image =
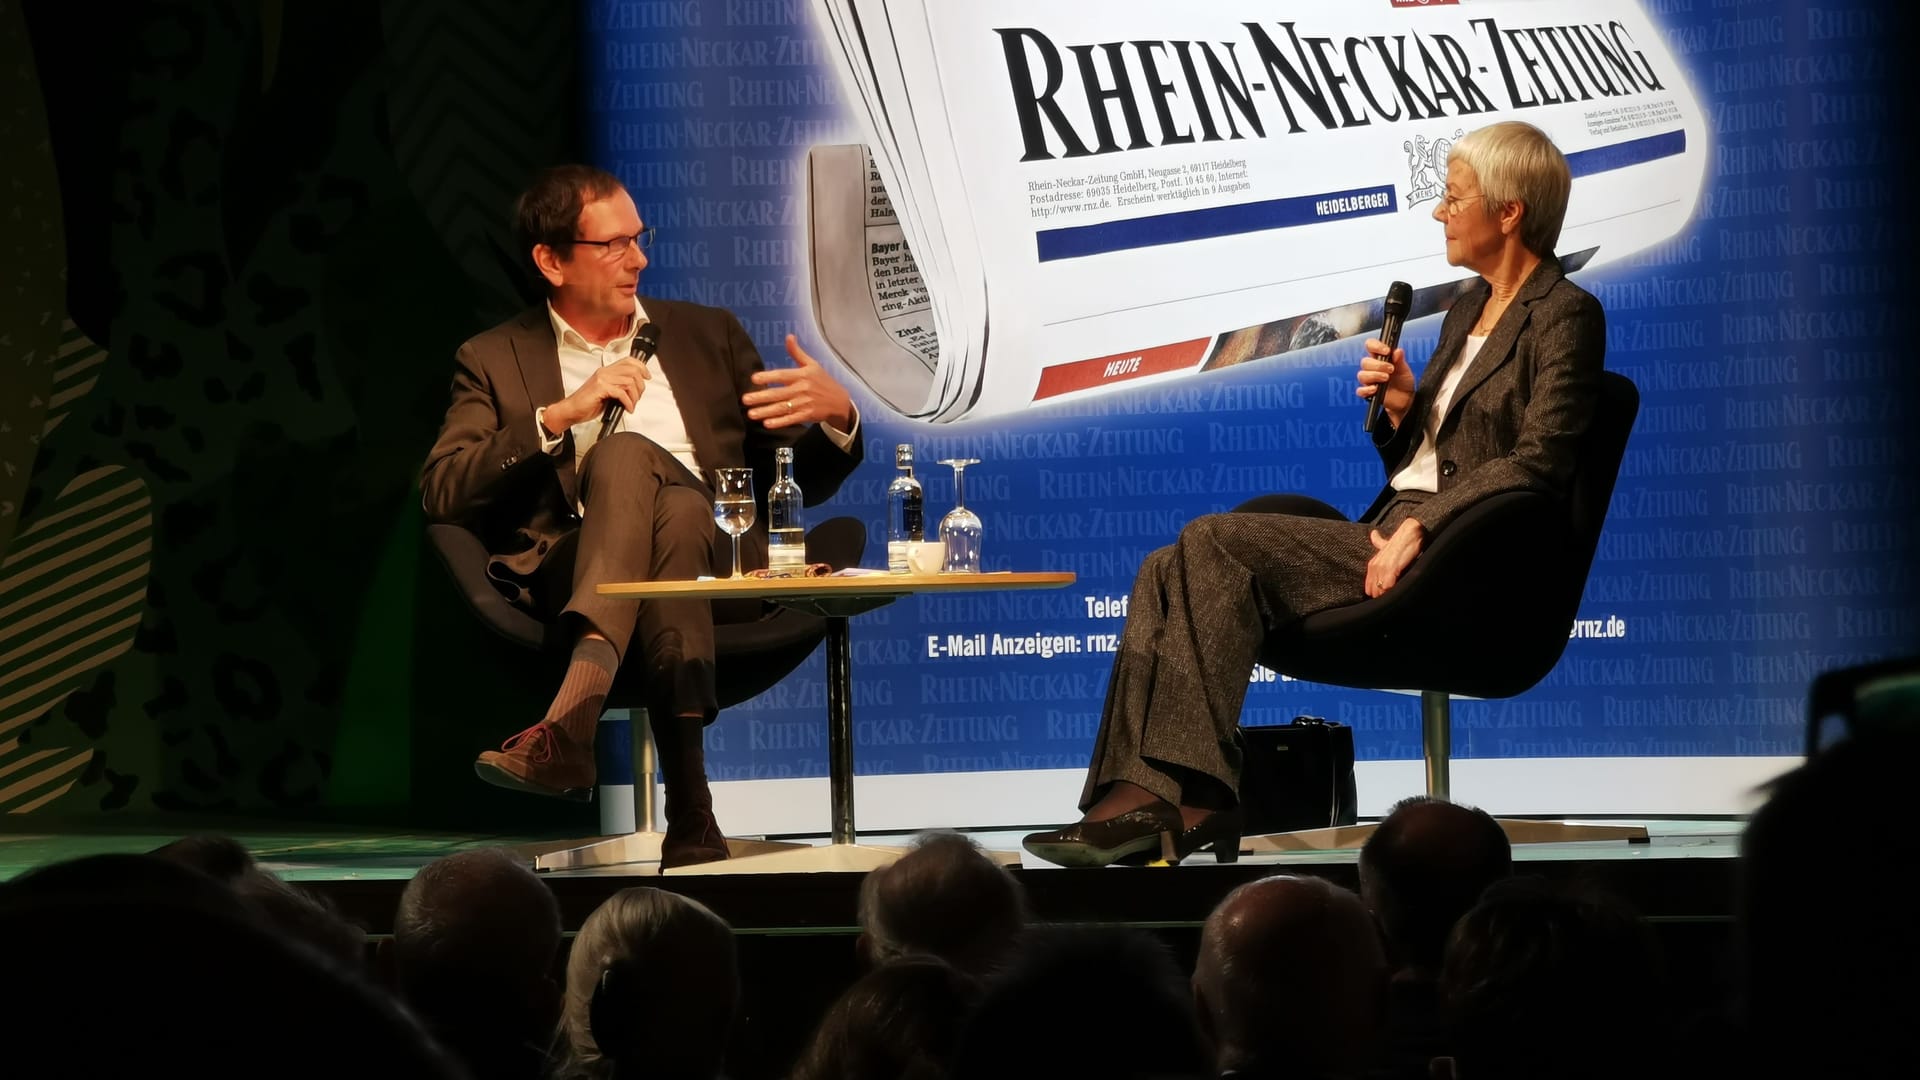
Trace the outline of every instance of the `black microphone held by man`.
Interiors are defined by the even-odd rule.
[[[634,336],[630,350],[630,357],[644,364],[654,355],[658,347],[658,331],[654,323],[649,321],[641,326]],[[605,406],[599,438],[604,439],[614,432],[624,415],[624,406],[617,400],[609,400]]]

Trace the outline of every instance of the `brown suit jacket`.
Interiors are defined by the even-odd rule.
[[[541,452],[533,411],[565,396],[556,341],[544,303],[469,340],[458,349],[449,409],[421,473],[422,504],[430,521],[462,524],[478,534],[500,570],[515,578],[530,579],[557,539],[579,526],[575,511],[578,489],[571,434],[557,456]],[[739,397],[754,388],[749,376],[765,366],[739,321],[725,309],[643,296],[641,303],[659,331],[660,359],[702,469],[749,466],[755,469],[755,490],[762,503],[773,478],[773,450],[782,445],[795,447],[796,478],[809,505],[829,498],[864,456],[860,438],[841,451],[818,426],[771,431],[747,418]],[[748,565],[764,564],[764,527],[742,538],[742,559]]]
[[[1563,497],[1598,398],[1606,341],[1604,312],[1594,297],[1564,277],[1557,257],[1547,256],[1527,278],[1482,347],[1456,391],[1435,440],[1440,467],[1437,493],[1412,511],[1429,535],[1439,532],[1462,511],[1488,496],[1505,491],[1539,491]],[[1435,352],[1420,379],[1411,408],[1398,429],[1375,437],[1389,480],[1415,455],[1426,414],[1491,294],[1483,280],[1464,293],[1447,314]],[[1392,500],[1390,482],[1366,513],[1369,520]]]

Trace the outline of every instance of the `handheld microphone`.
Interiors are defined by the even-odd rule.
[[[1406,282],[1396,281],[1391,283],[1384,301],[1384,315],[1380,339],[1388,350],[1390,359],[1392,350],[1396,348],[1411,301],[1412,287]],[[1388,384],[1382,383],[1376,389],[1376,393],[1370,398],[1362,430],[1370,434],[1375,432],[1383,412],[1383,404]]]
[[[639,327],[631,344],[630,356],[643,364],[654,355],[658,347],[658,331],[654,323],[648,322]],[[610,435],[621,420],[625,411],[623,406],[617,399],[608,401],[605,406],[599,438],[603,439]]]

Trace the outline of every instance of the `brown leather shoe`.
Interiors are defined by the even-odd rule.
[[[592,748],[574,741],[554,725],[542,722],[519,733],[503,743],[501,750],[481,752],[475,763],[475,771],[480,779],[503,788],[581,802],[590,801],[594,791],[595,775]]]
[[[727,842],[711,810],[693,806],[670,818],[662,844],[661,866],[663,870],[724,860],[730,856]]]

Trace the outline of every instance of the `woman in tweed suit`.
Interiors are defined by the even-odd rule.
[[[1028,851],[1062,865],[1091,866],[1165,854],[1176,860],[1203,848],[1230,862],[1239,842],[1237,725],[1251,670],[1267,633],[1316,612],[1384,595],[1419,554],[1426,542],[1476,501],[1518,489],[1563,495],[1596,398],[1605,345],[1604,315],[1597,300],[1564,277],[1554,252],[1572,185],[1567,160],[1543,133],[1528,124],[1507,122],[1476,130],[1452,145],[1445,196],[1432,213],[1444,228],[1447,259],[1481,276],[1445,317],[1437,348],[1418,385],[1402,351],[1370,339],[1358,373],[1360,398],[1382,393],[1385,424],[1373,435],[1389,482],[1358,523],[1275,514],[1214,514],[1191,521],[1174,544],[1151,553],[1137,575],[1076,824],[1026,837]]]

